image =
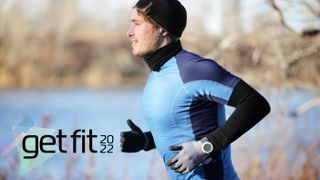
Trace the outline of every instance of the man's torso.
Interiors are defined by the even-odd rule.
[[[228,101],[234,87],[239,79],[223,69],[223,68],[211,60],[204,59],[196,55],[183,50],[164,64],[159,72],[154,71],[150,72],[149,78],[144,90],[142,101],[142,109],[143,115],[149,126],[153,136],[157,148],[164,162],[167,162],[173,155],[177,153],[169,150],[169,146],[189,141],[199,140],[206,134],[221,126],[225,120],[225,113],[224,106]],[[178,174],[167,167],[167,170],[171,179],[220,179],[224,178],[233,179],[238,177],[233,169],[230,154],[230,145],[222,150],[211,155],[213,159],[209,164],[199,166],[190,173],[183,175]]]

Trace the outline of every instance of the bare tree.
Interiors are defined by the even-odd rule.
[[[222,4],[223,9],[222,16],[222,22],[223,32],[225,32],[227,34],[238,34],[241,32],[242,32],[240,17],[240,5],[241,1],[237,0],[226,0],[221,2]]]
[[[276,13],[277,14],[277,18],[281,25],[282,25],[291,32],[296,33],[302,36],[307,37],[305,36],[311,37],[309,36],[314,36],[320,33],[320,29],[318,28],[310,28],[306,29],[301,32],[298,32],[295,30],[290,26],[289,26],[284,17],[284,14],[282,9],[277,5],[275,0],[269,0],[267,1]],[[297,2],[302,5],[304,7],[308,9],[310,13],[314,15],[316,18],[320,20],[320,2],[319,0],[315,1],[316,5],[315,6],[305,0],[301,0]]]

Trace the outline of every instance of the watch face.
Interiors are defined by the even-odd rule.
[[[206,143],[203,144],[203,151],[207,153],[210,153],[213,149],[213,147],[211,143],[206,142]]]

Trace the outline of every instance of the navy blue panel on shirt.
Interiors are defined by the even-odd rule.
[[[182,52],[176,55],[175,58],[177,59],[177,63],[179,68],[182,81],[185,83],[196,80],[209,80],[217,82],[223,84],[232,88],[235,86],[238,81],[238,78],[233,75],[229,72],[227,71],[214,61],[209,59],[205,59],[195,54],[186,51],[182,51]]]
[[[218,122],[213,120],[218,116],[218,112],[217,103],[214,103],[195,99],[191,102],[189,113],[190,111],[190,118],[193,130],[196,140],[200,140],[206,134],[218,128]]]

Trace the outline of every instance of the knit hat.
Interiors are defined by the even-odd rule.
[[[177,38],[181,37],[182,33],[186,26],[187,16],[186,10],[185,9],[183,5],[177,0],[139,0],[134,7],[138,9],[139,11],[143,13],[153,21],[160,26],[170,34],[176,38]]]

